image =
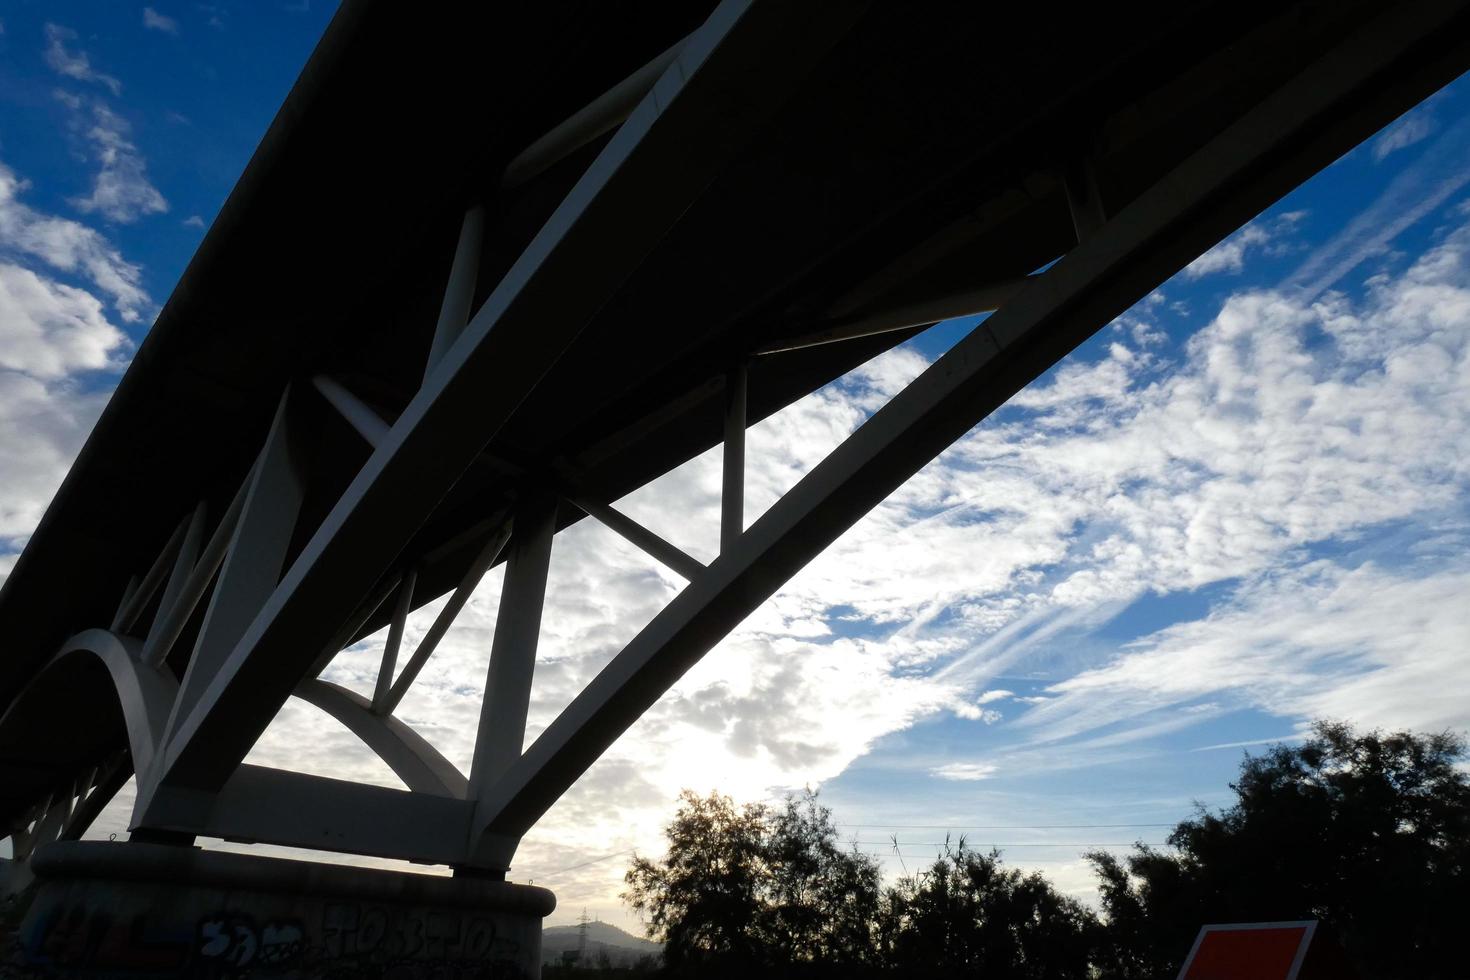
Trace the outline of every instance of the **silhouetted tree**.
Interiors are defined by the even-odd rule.
[[[666,827],[667,857],[661,863],[637,856],[624,878],[629,889],[622,897],[645,919],[649,937],[665,943],[665,962],[675,969],[719,960],[734,966],[758,962],[760,949],[757,921],[766,870],[763,861],[766,809],[754,803],[737,808],[731,798],[713,793],[706,799],[686,790],[680,795],[680,805],[673,821]]]
[[[1057,892],[1041,874],[1003,868],[999,852],[977,853],[961,837],[956,847],[949,844],[928,869],[900,879],[885,895],[880,929],[885,963],[905,975],[1063,980],[1088,978],[1091,949],[1099,926],[1094,915],[1078,902]]]
[[[931,866],[882,890],[874,859],[841,845],[830,814],[810,792],[774,808],[685,792],[667,833],[668,855],[662,862],[638,858],[627,873],[625,898],[665,945],[665,964],[672,972],[706,976],[970,976],[988,978],[1108,978],[1142,980],[1174,977],[1200,927],[1208,923],[1318,919],[1366,977],[1432,979],[1466,976],[1458,933],[1470,899],[1470,779],[1460,766],[1466,743],[1452,735],[1357,733],[1343,724],[1317,723],[1314,736],[1298,747],[1278,746],[1242,762],[1233,805],[1214,813],[1202,807],[1170,833],[1168,850],[1139,845],[1129,856],[1091,853],[1105,919],[1057,891],[1041,875],[1004,867],[997,851],[985,855],[948,842]]]
[[[1243,761],[1234,805],[1214,814],[1201,807],[1195,817],[1179,824],[1168,838],[1175,854],[1140,846],[1124,860],[1102,852],[1088,855],[1098,874],[1108,929],[1100,957],[1106,976],[1128,979],[1174,975],[1202,923],[1315,919],[1326,922],[1367,977],[1428,979],[1466,975],[1460,932],[1470,900],[1470,781],[1456,764],[1465,754],[1465,742],[1451,734],[1357,733],[1344,724],[1318,722],[1313,736],[1298,747],[1278,746]]]
[[[837,831],[828,808],[817,805],[815,795],[809,791],[798,797],[788,797],[783,808],[770,815],[765,851],[769,879],[761,919],[763,940],[786,952],[779,960],[851,965],[870,961],[874,945],[874,927],[879,901],[879,870],[876,861],[852,848],[839,848]]]
[[[750,803],[738,808],[730,798],[712,793],[707,799],[685,790],[673,822],[665,830],[669,851],[662,862],[637,857],[626,875],[625,899],[646,920],[650,937],[665,942],[665,962],[672,970],[707,975],[713,972],[742,973],[764,966],[790,973],[798,967],[833,968],[867,962],[873,952],[872,931],[878,906],[879,884],[877,864],[864,853],[839,848],[829,809],[819,806],[812,792],[788,799],[780,810]]]

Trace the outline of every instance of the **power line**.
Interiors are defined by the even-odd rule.
[[[1058,840],[1054,843],[1049,840],[1023,840],[1019,842],[1008,843],[983,840],[982,844],[991,848],[1132,848],[1136,841],[1111,840],[1103,843],[1080,843],[1069,840]],[[942,848],[949,840],[901,840],[897,843],[904,848]],[[892,846],[891,840],[853,840],[855,844],[869,848],[886,845]],[[1160,848],[1161,843],[1152,843],[1153,848]]]
[[[858,829],[919,829],[964,830],[1041,829],[1087,829],[1145,827],[1171,827],[1175,824],[1083,824],[1061,825],[1023,825],[957,828],[944,825],[880,825],[836,824],[840,826]],[[1019,842],[999,843],[986,841],[985,846],[996,848],[1050,847],[1129,848],[1134,847],[1137,842],[1080,843],[1074,842]],[[541,880],[584,868],[616,858],[636,854],[636,849],[628,848],[542,874],[527,876],[528,881]],[[898,854],[890,841],[858,841],[847,842],[861,846],[887,846],[891,849],[881,854]],[[901,841],[898,845],[913,847],[941,847],[951,842],[927,842]],[[1166,846],[1160,842],[1149,846]],[[867,852],[878,856],[881,852]]]
[[[922,857],[911,852],[907,856],[901,852],[890,851],[868,851],[860,852],[877,859],[898,859],[902,864],[902,860],[905,856],[918,862]],[[1024,864],[1014,865],[1022,867],[1035,864],[1068,864],[1075,863],[1076,858],[1033,858],[1025,860]],[[926,856],[921,860],[929,860]]]
[[[1137,827],[1150,828],[1175,827],[1177,823],[1122,823],[1088,824],[1032,825],[978,825],[968,826],[954,825],[872,824],[836,823],[835,826],[857,829],[872,829],[887,830],[912,829],[966,831],[971,830],[1033,830],[1056,829],[1121,829]]]
[[[563,868],[543,874],[527,877],[528,881],[540,880],[583,868],[615,858],[635,854],[635,849],[630,848],[624,850],[605,855]]]

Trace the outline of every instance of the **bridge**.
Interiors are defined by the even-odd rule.
[[[175,845],[216,837],[445,865],[464,877],[504,878],[523,835],[617,737],[726,634],[890,492],[1058,360],[1235,228],[1470,66],[1470,8],[1449,0],[1287,0],[1079,6],[722,0],[456,5],[428,16],[384,0],[346,0],[139,351],[0,594],[0,824],[19,861],[81,835],[123,784],[137,777],[132,840]],[[584,519],[602,522],[689,582],[528,747],[523,744],[549,556],[555,534]],[[980,313],[990,314],[754,522],[742,511],[746,428],[941,320]],[[500,562],[507,568],[471,768],[462,773],[394,712],[482,576]],[[249,748],[293,695],[336,717],[400,777],[402,791],[244,764]],[[619,498],[716,445],[725,461],[719,557],[706,565],[615,509]],[[317,677],[338,652],[386,626],[388,637],[371,699]],[[406,615],[450,595],[424,642],[400,657]]]

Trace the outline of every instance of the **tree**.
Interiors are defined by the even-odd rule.
[[[1313,736],[1298,747],[1276,746],[1261,756],[1246,756],[1234,789],[1236,803],[1214,814],[1201,807],[1193,818],[1181,822],[1167,839],[1175,854],[1140,846],[1124,862],[1109,854],[1088,855],[1100,879],[1100,896],[1108,921],[1105,975],[1123,978],[1166,976],[1177,969],[1202,923],[1319,919],[1340,939],[1349,957],[1371,977],[1432,979],[1465,975],[1458,937],[1470,892],[1470,781],[1456,763],[1466,755],[1465,741],[1451,734],[1357,733],[1344,724],[1318,722]]]
[[[842,849],[837,845],[838,833],[828,808],[817,805],[815,794],[808,791],[799,797],[788,797],[783,808],[771,815],[765,851],[769,880],[762,919],[764,940],[789,953],[777,958],[788,961],[851,965],[872,960],[874,924],[879,902],[879,868],[874,860],[854,848]]]
[[[901,879],[885,896],[882,924],[884,961],[890,966],[909,975],[1063,980],[1088,978],[1091,950],[1098,927],[1096,917],[1081,904],[1057,892],[1042,875],[1004,868],[998,850],[985,855],[969,849],[962,837],[955,848],[946,843],[943,852],[927,870]]]
[[[687,790],[680,795],[680,805],[673,822],[664,829],[669,848],[663,863],[637,856],[624,878],[629,890],[623,896],[637,913],[646,917],[649,937],[665,943],[665,961],[675,969],[716,960],[739,966],[758,960],[758,906],[763,883],[766,809],[753,803],[737,809],[730,798],[712,793],[706,800]]]
[[[649,935],[665,943],[665,962],[674,970],[708,974],[713,971],[744,972],[757,967],[834,966],[863,963],[873,950],[871,932],[878,904],[879,882],[876,862],[857,851],[840,849],[829,809],[819,806],[813,793],[791,798],[778,811],[755,803],[737,807],[730,798],[712,793],[707,799],[685,790],[673,822],[665,830],[669,851],[662,862],[637,857],[626,875],[625,900],[646,919]]]

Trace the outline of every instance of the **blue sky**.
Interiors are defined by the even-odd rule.
[[[747,621],[629,732],[526,840],[512,875],[556,888],[567,920],[582,908],[627,923],[616,897],[629,849],[654,850],[679,788],[720,789],[743,799],[774,799],[792,787],[817,786],[844,830],[893,870],[926,859],[948,831],[995,845],[1085,897],[1091,881],[1078,855],[1086,846],[1157,840],[1198,801],[1221,803],[1245,747],[1298,734],[1315,717],[1427,729],[1468,727],[1470,578],[1470,83],[1459,81],[1365,143],[1187,268],[925,469]],[[0,9],[0,530],[0,571],[6,570],[332,13],[330,4],[311,3],[125,4],[11,2]],[[590,520],[557,538],[530,725],[532,738],[681,583]],[[969,327],[964,321],[941,325],[751,430],[747,513],[754,517]],[[398,712],[453,759],[467,765],[500,586],[489,576]],[[698,557],[712,557],[718,536],[719,464],[711,452],[618,504]],[[256,748],[252,761],[396,784],[391,774],[313,710],[293,701]],[[330,679],[370,692],[380,638],[369,639],[333,662]],[[410,620],[409,647],[433,620],[437,602]],[[126,792],[97,832],[126,825]]]

